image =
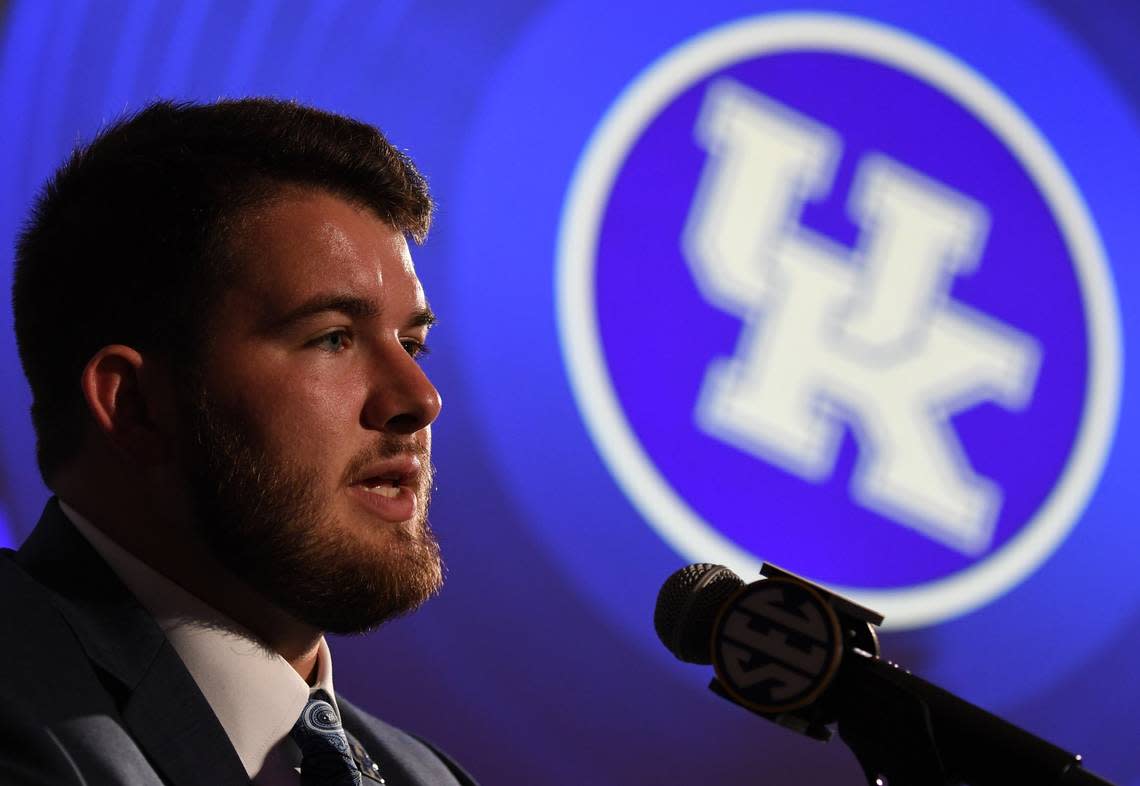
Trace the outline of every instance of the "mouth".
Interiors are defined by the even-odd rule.
[[[349,484],[349,492],[371,512],[387,522],[397,523],[410,520],[415,516],[419,507],[418,492],[421,482],[421,466],[416,456],[407,456],[378,462],[363,469],[356,479]]]
[[[379,496],[391,499],[398,496],[403,485],[397,478],[371,478],[365,480],[358,484],[366,493],[379,495]]]

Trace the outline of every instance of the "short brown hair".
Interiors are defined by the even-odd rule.
[[[228,232],[240,215],[290,187],[321,188],[372,210],[380,219],[421,242],[430,228],[433,206],[426,183],[406,154],[390,144],[378,129],[360,121],[290,102],[261,97],[202,104],[159,101],[103,130],[91,143],[76,150],[41,190],[17,245],[13,290],[14,323],[20,358],[33,393],[32,418],[37,436],[37,458],[45,483],[75,453],[89,418],[78,382],[87,361],[103,346],[118,343],[161,353],[184,364],[196,364],[229,260]]]

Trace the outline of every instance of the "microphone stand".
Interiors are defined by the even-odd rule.
[[[825,741],[831,737],[830,724],[836,723],[840,737],[856,755],[870,786],[910,786],[1010,786],[1016,784],[1039,786],[1113,786],[1081,767],[1081,757],[1065,751],[879,657],[875,628],[883,617],[798,576],[766,563],[761,571],[764,576],[805,585],[834,612],[844,644],[839,666],[818,699],[804,707],[778,712],[766,712],[751,704],[741,691],[717,677],[708,687],[716,694],[799,733]]]
[[[853,653],[833,688],[837,693],[839,735],[857,757],[871,786],[881,783],[882,775],[890,786],[940,786],[963,783],[972,786],[1009,786],[1015,784],[1074,786],[1112,786],[1081,767],[1081,757],[1065,751],[984,710],[879,658]]]

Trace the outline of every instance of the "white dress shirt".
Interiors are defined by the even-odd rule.
[[[255,786],[297,786],[300,782],[299,770],[292,763],[299,760],[299,750],[288,735],[313,691],[323,688],[334,701],[331,654],[323,636],[319,643],[316,684],[309,686],[283,657],[268,650],[242,627],[130,554],[66,503],[60,502],[63,512],[158,623],[200,689],[227,734]]]

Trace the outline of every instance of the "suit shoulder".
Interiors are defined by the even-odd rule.
[[[34,715],[46,722],[65,707],[86,697],[103,694],[102,686],[76,635],[53,602],[51,593],[13,561],[10,550],[0,554],[0,641],[4,642],[0,654],[0,713]]]
[[[0,554],[0,638],[6,645],[0,649],[0,680],[11,683],[15,675],[25,676],[29,669],[50,668],[51,657],[45,659],[42,655],[77,648],[77,642],[66,623],[52,602],[50,593],[15,563],[10,550],[3,550]]]

